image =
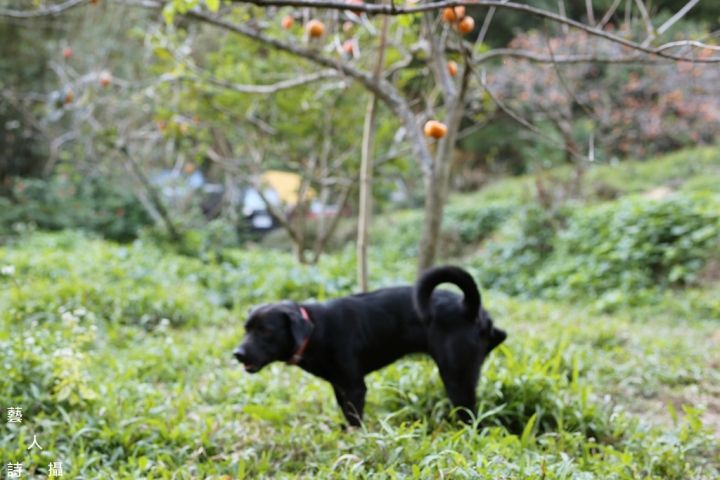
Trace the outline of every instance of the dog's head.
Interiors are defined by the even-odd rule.
[[[303,318],[300,308],[294,301],[284,301],[276,303],[262,305],[252,309],[245,324],[245,335],[241,343],[233,352],[236,359],[244,365],[246,371],[253,374],[259,371],[266,365],[275,361],[288,361],[311,332],[312,325]]]
[[[489,313],[485,309],[481,307],[480,310],[479,322],[480,326],[480,332],[481,338],[487,342],[487,347],[486,354],[488,354],[503,342],[507,338],[507,334],[505,331],[495,327],[493,320]]]

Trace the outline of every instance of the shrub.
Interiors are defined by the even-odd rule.
[[[72,175],[60,174],[47,180],[34,178],[15,179],[12,189],[14,200],[0,196],[0,228],[9,231],[11,226],[18,223],[30,223],[47,230],[80,229],[99,234],[108,239],[125,242],[136,238],[138,230],[152,222],[144,208],[131,192],[124,189],[116,183],[104,178],[93,178],[82,180]]]
[[[355,432],[342,434],[337,424],[341,418],[330,385],[295,368],[274,363],[257,375],[246,375],[229,354],[242,336],[241,321],[248,305],[282,298],[331,297],[348,293],[354,288],[354,258],[352,248],[327,257],[320,267],[294,266],[292,256],[278,252],[227,250],[220,261],[203,262],[137,242],[125,247],[67,232],[29,235],[23,242],[0,248],[0,335],[0,356],[8,365],[0,383],[0,405],[23,407],[27,422],[9,425],[0,445],[7,459],[23,459],[36,475],[46,475],[47,451],[61,458],[67,473],[88,478],[206,478],[429,478],[578,477],[617,478],[716,478],[718,443],[702,423],[701,410],[684,406],[685,418],[673,418],[675,424],[648,425],[625,407],[641,408],[685,385],[695,394],[718,381],[711,350],[713,326],[693,319],[692,312],[661,313],[651,324],[630,321],[632,315],[590,316],[588,309],[537,301],[523,302],[495,294],[486,298],[499,326],[510,329],[509,340],[491,354],[482,374],[478,392],[483,429],[466,428],[447,420],[451,408],[434,364],[429,358],[406,358],[367,377],[366,426]],[[372,287],[409,282],[415,267],[390,247],[372,251]],[[531,233],[547,220],[542,211],[529,209],[522,225]],[[37,432],[45,450],[28,452],[26,440]],[[226,300],[238,305],[235,316],[222,307]],[[683,327],[668,328],[668,320],[679,318]]]
[[[71,311],[61,308],[54,311],[22,312],[16,309],[4,311],[0,324],[4,325],[0,333],[0,356],[5,363],[4,372],[0,379],[0,390],[4,405],[22,405],[27,413],[36,413],[41,410],[48,412],[59,405],[70,406],[83,406],[98,398],[90,373],[90,354],[88,350],[95,340],[96,321],[93,314],[82,308]]]
[[[486,250],[483,254],[470,259],[468,264],[477,274],[483,286],[497,289],[512,295],[526,295],[534,293],[533,281],[535,272],[540,268],[553,252],[558,221],[564,213],[558,212],[556,217],[546,210],[536,205],[521,208],[516,216],[499,231],[497,237],[486,245]]]
[[[705,265],[712,247],[720,237],[720,198],[710,195],[675,196],[659,201],[649,201],[638,197],[588,209],[573,217],[564,231],[558,236],[557,251],[553,262],[537,276],[538,288],[548,291],[549,297],[576,299],[580,296],[599,296],[602,303],[619,304],[642,299],[643,293],[655,288],[680,287],[694,283],[701,268]]]
[[[575,300],[585,297],[599,298],[598,307],[607,308],[626,303],[642,304],[648,301],[656,290],[671,287],[682,287],[694,284],[720,238],[720,198],[711,193],[687,195],[675,194],[663,200],[654,201],[636,197],[591,207],[576,207],[568,217],[566,227],[560,230],[537,208],[527,208],[517,221],[509,236],[489,245],[485,254],[474,259],[473,264],[480,267],[479,275],[484,285],[503,290],[511,294],[537,296],[556,299]]]
[[[514,203],[510,202],[492,202],[485,205],[468,207],[469,206],[451,205],[446,207],[443,219],[443,227],[445,231],[456,231],[460,241],[464,243],[473,243],[481,241],[487,238],[493,233],[513,214],[516,207]]]

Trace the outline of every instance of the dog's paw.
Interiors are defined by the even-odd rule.
[[[354,426],[350,426],[346,424],[342,424],[341,423],[340,428],[343,433],[353,433],[357,431],[361,427]]]

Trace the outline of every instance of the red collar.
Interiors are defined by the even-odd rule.
[[[309,315],[305,308],[301,306],[299,308],[304,319],[313,327],[310,332],[301,345],[295,352],[289,361],[285,362],[289,365],[295,365],[301,361],[304,353],[306,349],[309,342],[310,336],[314,327],[314,326],[310,320]]]

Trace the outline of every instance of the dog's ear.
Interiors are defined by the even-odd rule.
[[[288,304],[284,310],[288,317],[290,322],[290,329],[292,334],[296,349],[300,347],[305,340],[312,332],[313,326],[310,322],[303,317],[299,305],[294,302],[288,302]]]
[[[249,308],[247,318],[251,317],[257,312],[261,309],[268,306],[270,304],[266,303],[256,305]]]
[[[506,340],[508,334],[503,330],[492,327],[490,334],[490,340],[491,350],[494,349]]]

